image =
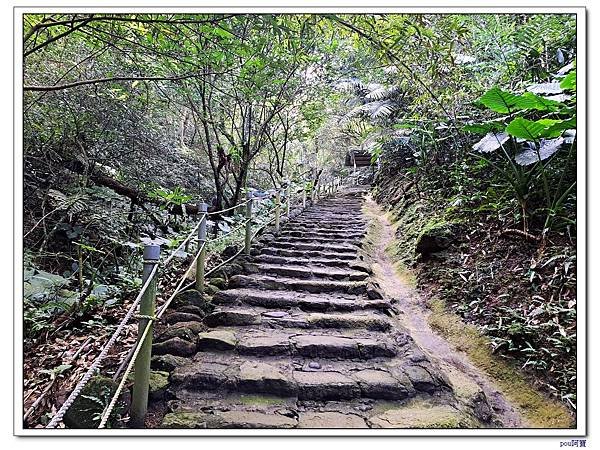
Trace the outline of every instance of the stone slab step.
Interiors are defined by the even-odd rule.
[[[356,330],[387,331],[392,327],[388,318],[382,313],[375,310],[365,311],[355,311],[351,313],[338,312],[322,313],[308,313],[297,308],[287,308],[275,310],[259,307],[238,307],[218,306],[215,311],[205,317],[204,322],[209,327],[218,327],[251,326],[257,329],[261,326],[269,328],[292,328],[301,330],[316,329]]]
[[[367,293],[367,281],[344,281],[313,279],[306,279],[272,276],[257,274],[252,275],[236,275],[230,278],[229,286],[233,288],[256,288],[270,290],[287,290],[304,291],[312,293],[324,293],[339,292],[358,295]]]
[[[325,234],[318,236],[297,236],[293,237],[289,236],[278,236],[273,242],[284,244],[307,243],[314,243],[326,247],[339,245],[346,246],[352,246],[361,247],[362,241],[345,237],[330,237]]]
[[[305,293],[280,290],[271,290],[267,291],[250,288],[240,288],[220,291],[213,296],[213,303],[224,305],[236,305],[243,304],[279,310],[297,307],[304,311],[317,311],[321,312],[332,311],[344,311],[377,310],[384,311],[392,308],[387,300],[371,300],[364,296],[358,297],[333,294],[323,295],[314,295]]]
[[[351,253],[355,254],[359,249],[359,247],[351,244],[339,244],[305,243],[296,241],[282,242],[276,240],[270,243],[269,242],[269,247],[300,250],[307,251],[320,251],[318,250],[340,253]]]
[[[340,260],[352,260],[356,259],[356,254],[352,253],[343,253],[321,250],[305,250],[274,247],[266,247],[261,250],[261,254],[280,256],[289,257],[314,258]]]
[[[340,335],[326,334],[315,330],[308,334],[293,334],[281,331],[261,332],[253,330],[247,331],[236,329],[218,329],[198,334],[197,350],[207,352],[222,351],[230,351],[242,355],[267,356],[300,356],[308,358],[347,359],[357,359],[390,358],[397,355],[396,344],[385,337],[385,335],[363,331],[363,336],[352,337]]]
[[[353,263],[352,260],[317,258],[297,258],[264,254],[262,255],[258,255],[253,258],[253,262],[271,264],[278,264],[282,265],[286,264],[295,265],[308,265],[332,267],[336,267],[351,268]]]
[[[336,280],[362,281],[369,277],[367,273],[351,270],[332,267],[321,267],[310,265],[295,265],[289,264],[281,265],[275,264],[262,263],[258,264],[247,264],[246,266],[253,271],[261,272],[265,274],[274,274],[288,277],[305,278],[320,278]]]
[[[358,398],[366,398],[396,400],[414,396],[417,390],[402,365],[390,366],[379,360],[365,361],[361,366],[352,361],[315,361],[295,363],[286,358],[261,358],[223,353],[201,352],[195,355],[191,363],[175,368],[170,377],[172,388],[196,391],[219,391],[253,394],[267,394],[282,397],[296,397],[300,400],[344,400]]]
[[[314,237],[327,236],[332,238],[336,237],[353,239],[357,241],[364,237],[365,233],[349,231],[335,231],[328,229],[323,229],[315,228],[310,231],[307,230],[287,229],[281,231],[280,236],[285,237]]]

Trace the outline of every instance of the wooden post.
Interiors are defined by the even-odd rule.
[[[245,246],[244,250],[246,255],[250,255],[251,241],[251,230],[252,222],[251,224],[252,214],[252,192],[247,191],[246,196],[247,203],[246,204],[246,211],[245,216],[246,220],[245,231]]]
[[[203,202],[198,202],[198,208],[199,212],[202,216],[199,228],[198,229],[198,240],[199,256],[196,262],[196,269],[195,286],[196,290],[203,294],[205,285],[204,275],[205,271],[206,249],[207,225],[207,211],[208,205]]]
[[[275,232],[279,234],[280,228],[280,213],[281,199],[281,195],[280,188],[277,188],[276,192],[275,205]]]
[[[306,207],[307,194],[306,193],[306,187],[305,183],[303,183],[302,194],[302,208],[305,209]]]
[[[153,324],[151,323],[150,328],[145,337],[134,365],[134,382],[131,407],[131,415],[130,426],[134,428],[143,428],[147,410],[149,386],[151,356],[152,346],[152,334]],[[155,315],[155,310],[157,275],[155,274],[141,299],[140,303],[139,314],[152,317]],[[160,245],[146,245],[143,254],[144,261],[143,272],[143,285],[147,281],[154,267],[158,263],[160,255]],[[138,325],[138,340],[140,339],[146,327],[151,320],[147,318],[140,318]]]
[[[291,182],[288,182],[286,194],[286,216],[289,219],[291,204],[291,199],[292,193]]]

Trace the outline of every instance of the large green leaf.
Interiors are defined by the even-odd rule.
[[[532,121],[522,117],[518,117],[511,121],[506,128],[506,132],[512,136],[515,137],[533,141],[543,138],[554,138],[560,136],[566,129],[572,129],[576,127],[576,118],[574,117],[565,120],[547,119],[540,119],[536,121]]]
[[[483,105],[496,112],[504,114],[524,110],[536,110],[544,112],[557,111],[562,104],[557,101],[547,99],[531,92],[527,92],[521,95],[517,95],[509,92],[503,91],[498,88],[492,88],[482,96],[479,100]]]
[[[496,86],[485,93],[479,100],[479,102],[488,108],[496,112],[506,114],[514,111],[514,107],[519,97],[509,92],[503,91]]]
[[[536,121],[531,121],[522,117],[517,117],[510,122],[506,128],[506,132],[511,136],[528,140],[536,140],[543,136],[547,126]]]
[[[575,91],[576,89],[576,70],[572,70],[574,71],[569,72],[561,82],[560,85],[561,88],[567,90],[571,90]]]

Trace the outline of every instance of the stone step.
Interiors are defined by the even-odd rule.
[[[329,294],[314,295],[305,293],[281,290],[263,290],[244,288],[219,291],[213,297],[213,303],[220,305],[247,305],[282,310],[297,308],[304,311],[317,311],[321,312],[338,311],[350,311],[373,310],[386,311],[392,307],[387,300],[371,300],[364,296],[359,297]]]
[[[286,229],[282,230],[279,236],[286,237],[319,237],[326,236],[332,238],[343,238],[352,239],[356,241],[360,240],[364,237],[365,233],[361,233],[348,231],[336,231],[329,229],[321,229],[317,228],[310,231],[306,230],[290,229]]]
[[[227,306],[221,306],[204,318],[204,323],[211,327],[251,326],[257,329],[261,327],[274,328],[293,328],[301,330],[312,329],[331,329],[342,330],[347,334],[352,330],[388,331],[392,327],[390,321],[384,314],[376,310],[366,311],[355,311],[350,314],[345,312],[334,312],[324,313],[306,312],[297,308],[284,308],[277,310],[254,306],[238,306],[234,308]]]
[[[337,260],[343,260],[350,261],[356,259],[356,254],[350,253],[343,253],[320,250],[306,250],[272,247],[266,247],[261,250],[262,254],[287,257],[312,258],[315,258]]]
[[[315,258],[299,258],[262,254],[253,258],[252,261],[259,263],[288,265],[302,265],[300,266],[309,265],[318,266],[335,267],[348,268],[353,270],[364,271],[366,272],[366,265],[358,261],[337,259]]]
[[[316,217],[299,216],[290,221],[286,225],[290,225],[296,229],[300,229],[306,227],[326,228],[327,229],[337,228],[349,230],[364,230],[367,224],[365,221],[361,221],[341,219],[332,220],[330,219],[323,219]]]
[[[302,334],[270,330],[266,331],[254,330],[246,331],[234,328],[224,328],[205,332],[198,334],[197,349],[202,352],[229,351],[241,355],[264,356],[280,356],[313,358],[366,360],[376,358],[390,358],[398,355],[395,343],[389,340],[383,335],[377,335],[372,332],[363,331],[356,336],[346,336],[339,334],[327,334],[314,329],[308,334]]]
[[[300,244],[311,243],[318,244],[325,247],[328,247],[332,245],[343,245],[341,246],[349,245],[359,247],[361,247],[361,241],[356,239],[345,237],[331,237],[325,234],[314,236],[279,236],[272,242],[289,244],[302,243]]]
[[[398,400],[414,396],[418,389],[411,380],[408,370],[414,366],[402,364],[388,365],[379,358],[364,362],[346,361],[313,360],[294,363],[287,358],[270,357],[264,358],[220,352],[199,352],[193,358],[192,363],[175,368],[170,377],[172,388],[194,391],[216,391],[272,395],[280,397],[296,397],[300,400],[344,400],[363,398]],[[440,387],[434,384],[432,392]]]
[[[367,281],[344,281],[313,279],[304,279],[264,275],[260,274],[254,274],[252,275],[236,275],[230,278],[229,286],[233,288],[254,288],[270,290],[287,290],[304,291],[312,293],[324,293],[339,292],[358,295],[367,293]]]
[[[319,267],[311,265],[290,265],[292,264],[281,265],[263,263],[259,264],[246,264],[247,270],[259,272],[271,275],[273,274],[287,277],[304,278],[321,278],[335,280],[362,281],[369,277],[367,273],[345,269],[326,267]]]
[[[271,247],[286,249],[291,249],[307,251],[321,251],[325,250],[330,252],[343,253],[355,253],[359,250],[358,246],[350,244],[332,244],[312,243],[296,242],[298,241],[281,242],[278,240],[269,243],[269,247]]]

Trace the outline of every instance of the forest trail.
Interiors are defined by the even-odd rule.
[[[204,319],[210,330],[199,334],[196,354],[188,359],[178,358],[170,377],[172,398],[161,426],[172,428],[451,428],[523,426],[523,422],[488,380],[426,325],[425,313],[401,283],[385,250],[393,236],[391,227],[371,199],[364,203],[365,188],[347,188],[341,192],[310,207],[287,223],[273,241],[244,263],[245,273],[231,277],[228,288],[214,295],[215,311]],[[383,231],[374,238],[369,227],[370,219]]]

